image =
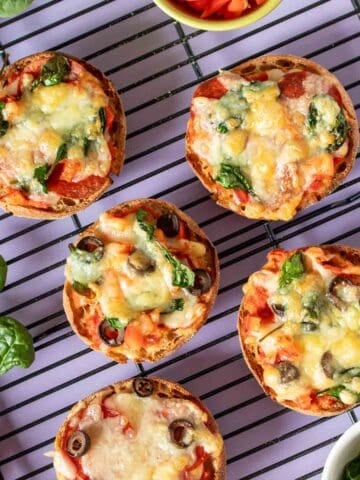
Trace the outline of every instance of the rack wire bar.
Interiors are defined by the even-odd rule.
[[[218,68],[228,68],[255,55],[280,52],[298,54],[322,63],[338,76],[348,90],[358,111],[360,105],[359,0],[304,0],[297,2],[286,0],[266,18],[239,31],[214,33],[191,29],[168,18],[150,0],[77,0],[39,0],[21,15],[0,21],[0,41],[13,60],[34,52],[49,49],[60,49],[91,61],[109,75],[123,96],[128,120],[127,162],[120,177],[103,197],[83,212],[62,221],[31,221],[0,213],[0,251],[10,264],[8,284],[0,296],[0,315],[14,315],[28,327],[34,338],[36,361],[28,371],[13,370],[0,380],[0,480],[53,479],[52,465],[43,453],[50,450],[57,428],[74,402],[98,388],[130,376],[155,374],[178,381],[195,392],[213,411],[226,441],[229,480],[320,479],[323,464],[331,446],[346,428],[357,421],[358,409],[335,418],[315,419],[294,413],[270,401],[260,389],[244,363],[237,339],[236,320],[242,286],[251,272],[263,264],[267,251],[276,246],[291,248],[307,244],[341,242],[355,246],[360,245],[359,209],[360,204],[358,163],[347,179],[332,195],[301,213],[290,222],[248,221],[216,206],[186,165],[183,146],[185,126],[192,91],[199,82],[214,75]],[[214,241],[220,256],[222,277],[218,301],[207,323],[194,339],[170,357],[156,364],[118,365],[85,347],[69,328],[61,304],[64,262],[67,255],[67,244],[98,216],[100,212],[122,201],[146,195],[173,201],[196,219]]]

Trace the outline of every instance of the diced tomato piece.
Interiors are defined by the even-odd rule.
[[[328,95],[332,96],[341,108],[343,108],[343,102],[340,93],[337,88],[334,85],[329,89],[328,94]]]
[[[285,97],[293,99],[298,98],[304,95],[305,91],[303,84],[304,80],[308,77],[308,72],[304,71],[294,72],[288,73],[279,81],[279,85],[281,92]]]
[[[316,175],[314,178],[314,179],[310,185],[307,190],[309,192],[318,192],[322,190],[324,186],[328,184],[329,180],[331,177],[327,175]]]
[[[213,0],[210,2],[208,2],[208,5],[203,13],[202,12],[201,18],[207,18],[219,12],[222,8],[228,4],[231,0]]]
[[[239,189],[235,189],[234,192],[238,199],[243,203],[247,203],[249,199],[249,193],[244,190]]]
[[[206,461],[209,457],[209,455],[202,446],[198,446],[195,448],[195,452],[196,458],[193,464],[185,468],[185,469],[182,474],[182,480],[190,480],[191,478],[191,472],[195,470],[205,463]],[[201,480],[207,480],[208,476],[205,475],[206,470],[204,470],[200,479]]]
[[[69,182],[62,180],[53,178],[53,174],[48,181],[48,191],[56,193],[62,197],[70,198],[75,199],[82,199],[86,198],[93,193],[98,190],[102,188],[107,182],[107,178],[92,175],[78,182]]]
[[[107,106],[105,109],[105,114],[106,118],[105,129],[106,131],[110,131],[112,126],[114,122],[115,116],[113,111],[111,107]]]
[[[185,239],[187,238],[187,234],[186,227],[184,222],[180,221],[179,232],[177,236],[178,239]]]
[[[228,12],[236,15],[236,16],[240,16],[249,6],[248,0],[231,0],[228,6],[227,5],[227,10]]]
[[[54,181],[55,179],[59,180],[63,180],[69,182],[71,182],[76,175],[80,172],[82,166],[80,161],[72,160],[67,160],[65,159],[57,164],[54,168],[53,173],[52,171],[51,177]]]
[[[204,96],[202,97],[210,98],[219,99],[226,94],[227,90],[220,82],[216,77],[212,79],[208,80],[201,84],[196,90],[194,94],[195,97]]]
[[[146,346],[146,342],[145,337],[139,325],[133,324],[130,323],[126,328],[125,331],[124,342],[130,349],[134,349],[136,350],[139,348],[144,347]]]
[[[267,72],[258,72],[251,75],[244,76],[245,79],[249,81],[266,81],[270,78],[269,77]]]

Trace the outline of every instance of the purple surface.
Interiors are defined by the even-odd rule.
[[[180,38],[181,30],[148,0],[37,0],[26,13],[14,19],[0,21],[0,40],[9,50],[12,60],[45,49],[58,48],[89,60],[108,73],[121,92],[128,115],[127,164],[105,197],[78,215],[83,226],[96,219],[100,212],[122,201],[142,196],[154,196],[167,199],[182,207],[200,223],[215,243],[220,254],[222,273],[220,294],[208,323],[190,342],[169,358],[154,365],[144,364],[146,371],[181,382],[204,400],[216,416],[226,440],[229,480],[320,479],[320,472],[332,443],[356,418],[346,414],[332,419],[320,420],[286,411],[265,397],[242,360],[236,333],[236,311],[241,298],[241,281],[262,264],[271,245],[263,224],[237,217],[214,205],[185,163],[183,138],[190,98],[198,78],[196,66],[204,76],[258,53],[290,53],[308,56],[330,68],[346,86],[358,109],[360,100],[359,19],[350,0],[284,0],[278,9],[256,24],[237,31],[222,33],[198,32],[183,25],[184,38]],[[54,475],[43,453],[51,449],[52,439],[68,408],[81,397],[110,383],[138,373],[136,365],[113,365],[101,355],[90,351],[72,334],[61,309],[61,289],[67,246],[77,231],[73,219],[50,222],[39,222],[0,215],[0,251],[10,264],[8,285],[0,297],[0,312],[12,314],[28,326],[35,339],[37,354],[35,363],[27,371],[13,370],[0,379],[0,468],[6,480],[31,478],[50,480]],[[358,165],[338,191],[287,223],[277,222],[270,226],[283,247],[292,248],[307,244],[335,241],[360,247],[359,202],[355,196],[359,191],[360,172]],[[189,60],[189,46],[195,56]]]

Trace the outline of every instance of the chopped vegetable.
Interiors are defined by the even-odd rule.
[[[25,327],[15,319],[8,317],[0,317],[0,375],[4,374],[9,370],[14,367],[28,368],[32,363],[34,359],[34,351],[32,338]]]
[[[181,298],[177,298],[179,299],[174,299],[166,310],[161,312],[162,313],[167,314],[172,313],[175,311],[182,311],[184,308],[185,301]]]
[[[5,135],[7,131],[9,126],[9,122],[4,119],[3,114],[2,112],[6,105],[6,103],[4,102],[0,102],[0,137],[1,137]]]
[[[124,322],[117,318],[113,317],[106,317],[106,321],[109,323],[112,328],[118,329],[122,329],[126,327],[127,323],[128,322]]]
[[[0,291],[3,290],[4,287],[6,282],[7,272],[7,265],[3,257],[0,254]]]
[[[216,128],[217,131],[222,134],[226,134],[228,132],[228,128],[224,122],[222,122],[218,124]]]
[[[360,480],[360,455],[358,455],[345,466],[344,474],[342,480]]]
[[[310,103],[306,126],[307,134],[317,139],[320,141],[321,148],[329,152],[333,152],[339,149],[345,141],[349,130],[349,126],[342,109],[334,99],[334,98],[329,95],[315,95]]]
[[[184,288],[188,288],[193,286],[195,282],[195,273],[191,269],[181,262],[170,253],[166,248],[161,245],[162,251],[165,257],[173,267],[173,276],[172,281],[173,285]]]
[[[48,193],[47,180],[50,167],[45,164],[35,168],[34,173],[34,178],[38,181],[41,186],[44,193]]]
[[[256,195],[250,183],[242,173],[240,167],[225,163],[221,163],[219,172],[215,180],[218,183],[222,186],[227,189],[241,189],[246,191],[254,195]]]
[[[306,295],[303,301],[303,307],[305,308],[306,312],[306,316],[310,317],[312,319],[317,319],[319,318],[322,305],[322,299],[319,293],[317,292],[312,292],[308,295]]]
[[[103,133],[105,132],[106,120],[106,113],[104,107],[101,107],[99,110],[99,115],[101,128],[101,132]]]
[[[342,385],[337,385],[339,386],[332,387],[328,389],[323,390],[317,393],[317,396],[321,396],[326,395],[336,398],[338,400],[340,400],[340,393],[346,388]]]
[[[70,71],[70,66],[69,62],[66,58],[61,55],[55,55],[47,61],[42,67],[39,78],[33,81],[31,87],[32,90],[40,85],[49,86],[53,86],[63,82]]]
[[[294,280],[301,277],[305,272],[305,270],[302,258],[302,255],[299,251],[287,259],[282,266],[281,275],[279,281],[279,288],[285,288]]]
[[[180,3],[181,5],[185,5],[192,11],[200,15],[201,18],[217,18],[232,19],[248,13],[254,8],[263,4],[267,0],[178,0],[174,3]]]
[[[33,0],[0,0],[0,17],[7,17],[11,16],[16,15],[25,9],[32,4]]]
[[[153,240],[154,233],[156,228],[156,226],[145,220],[147,213],[144,209],[139,209],[136,213],[136,218],[138,222],[141,229],[146,232],[147,236],[149,240]]]

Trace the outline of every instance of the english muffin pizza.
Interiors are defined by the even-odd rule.
[[[87,62],[59,52],[43,52],[24,58],[5,68],[0,75],[0,207],[17,215],[25,217],[54,219],[70,215],[82,209],[98,198],[111,183],[110,174],[119,174],[123,163],[125,140],[125,120],[123,107],[114,86],[101,72]]]
[[[186,150],[187,158],[195,173],[219,204],[249,218],[273,220],[289,220],[301,209],[319,200],[331,192],[351,170],[357,151],[359,140],[357,119],[351,100],[337,78],[321,66],[309,60],[288,55],[277,55],[261,57],[241,64],[230,71],[222,71],[215,77],[199,85],[193,96],[186,138]]]
[[[306,414],[326,416],[342,413],[360,402],[360,250],[340,245],[324,245],[307,247],[291,251],[276,249],[269,253],[267,263],[257,272],[250,276],[248,283],[244,287],[244,295],[239,314],[239,330],[244,356],[250,368],[265,391],[275,400],[285,406]]]
[[[55,440],[55,451],[48,454],[54,457],[54,466],[58,480],[180,480],[225,480],[225,459],[224,444],[216,423],[210,412],[196,397],[179,385],[168,381],[156,378],[135,378],[109,386],[84,399],[74,406],[60,428]]]
[[[65,272],[66,278],[64,289],[64,307],[69,321],[75,332],[94,350],[99,350],[118,362],[124,362],[130,359],[137,361],[154,361],[166,356],[192,337],[205,321],[217,295],[219,276],[218,257],[213,246],[194,221],[170,203],[149,199],[141,199],[122,204],[102,214],[97,222],[84,231],[75,245],[71,244]]]

